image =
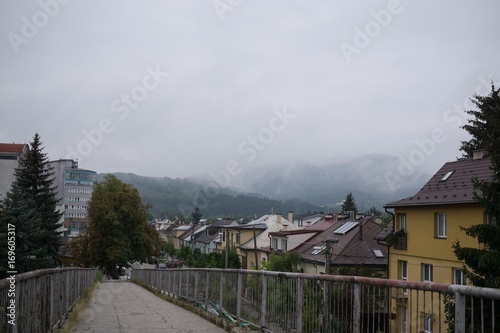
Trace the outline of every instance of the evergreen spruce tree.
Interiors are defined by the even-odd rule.
[[[56,267],[61,243],[60,233],[56,230],[60,227],[60,219],[62,215],[57,208],[57,200],[55,194],[56,189],[53,185],[54,179],[54,171],[47,165],[48,159],[43,150],[38,132],[30,144],[30,148],[20,159],[19,166],[14,173],[15,179],[0,207],[0,222],[2,226],[2,231],[6,230],[8,224],[14,225],[16,234],[16,260],[15,271],[20,273],[37,269]],[[6,241],[2,237],[2,242]]]
[[[346,213],[350,211],[353,211],[355,216],[358,210],[357,207],[353,194],[350,192],[349,192],[343,202],[341,208],[343,213]]]
[[[463,158],[472,158],[474,150],[485,149],[491,162],[492,176],[491,182],[474,180],[475,196],[476,201],[484,208],[489,223],[474,225],[463,229],[467,235],[476,238],[483,246],[471,248],[461,246],[460,242],[453,243],[453,250],[457,259],[464,262],[464,268],[468,279],[473,285],[481,287],[500,288],[500,151],[500,97],[499,90],[492,85],[491,93],[485,97],[476,95],[471,99],[478,109],[466,112],[474,117],[463,128],[472,135],[472,140],[462,142]],[[500,327],[500,317],[497,310],[500,305],[498,301],[493,304],[489,302],[485,302],[480,311],[471,312],[472,305],[470,299],[467,299],[466,322],[479,322],[490,323],[495,319],[495,327]],[[449,324],[449,332],[454,332],[454,300],[445,300],[445,309],[450,317]],[[491,326],[487,325],[484,332],[492,332]],[[498,313],[493,319],[492,314],[493,309]],[[471,327],[467,327],[466,332],[474,332]],[[473,312],[474,318],[471,317]]]
[[[191,219],[194,225],[198,225],[200,222],[202,215],[202,214],[198,206],[196,206],[191,214]]]
[[[470,236],[478,239],[479,243],[484,244],[484,248],[466,248],[461,246],[459,242],[453,244],[454,252],[458,259],[464,261],[468,279],[476,286],[500,288],[500,227],[498,223],[500,219],[500,99],[499,90],[493,86],[490,94],[486,96],[475,96],[472,100],[479,110],[466,111],[474,117],[463,128],[472,135],[472,140],[463,143],[461,148],[466,158],[471,158],[473,150],[481,148],[486,150],[491,162],[493,175],[490,182],[474,181],[476,201],[483,206],[490,223],[475,225],[464,229],[465,233]]]

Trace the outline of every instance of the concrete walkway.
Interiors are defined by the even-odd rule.
[[[160,298],[143,288],[125,280],[105,280],[95,292],[90,305],[85,311],[75,327],[74,332],[78,333],[89,332],[124,333],[147,332],[194,332],[221,333],[225,331],[191,312],[178,307]]]

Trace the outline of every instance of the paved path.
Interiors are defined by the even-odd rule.
[[[148,332],[177,332],[182,333],[187,332],[222,333],[226,331],[188,311],[174,305],[158,297],[145,289],[130,282],[122,280],[114,281],[108,280],[103,282],[95,292],[90,305],[85,311],[75,327],[74,332],[79,333],[88,332],[125,333]]]

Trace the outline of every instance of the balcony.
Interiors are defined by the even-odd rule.
[[[393,246],[395,250],[407,250],[407,233],[403,230],[399,230],[395,232],[388,235],[386,240],[388,245],[390,246],[392,245]]]

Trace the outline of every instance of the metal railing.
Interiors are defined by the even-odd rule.
[[[63,318],[71,309],[74,304],[91,285],[96,277],[96,269],[68,268],[59,268],[34,271],[15,275],[11,278],[0,280],[0,332],[49,332],[56,328]]]
[[[198,306],[227,319],[238,325],[247,326],[254,331],[277,332],[371,332],[375,333],[382,332],[500,332],[500,290],[465,286],[347,276],[319,275],[243,270],[197,269],[133,269],[132,278],[170,296],[194,303]]]

